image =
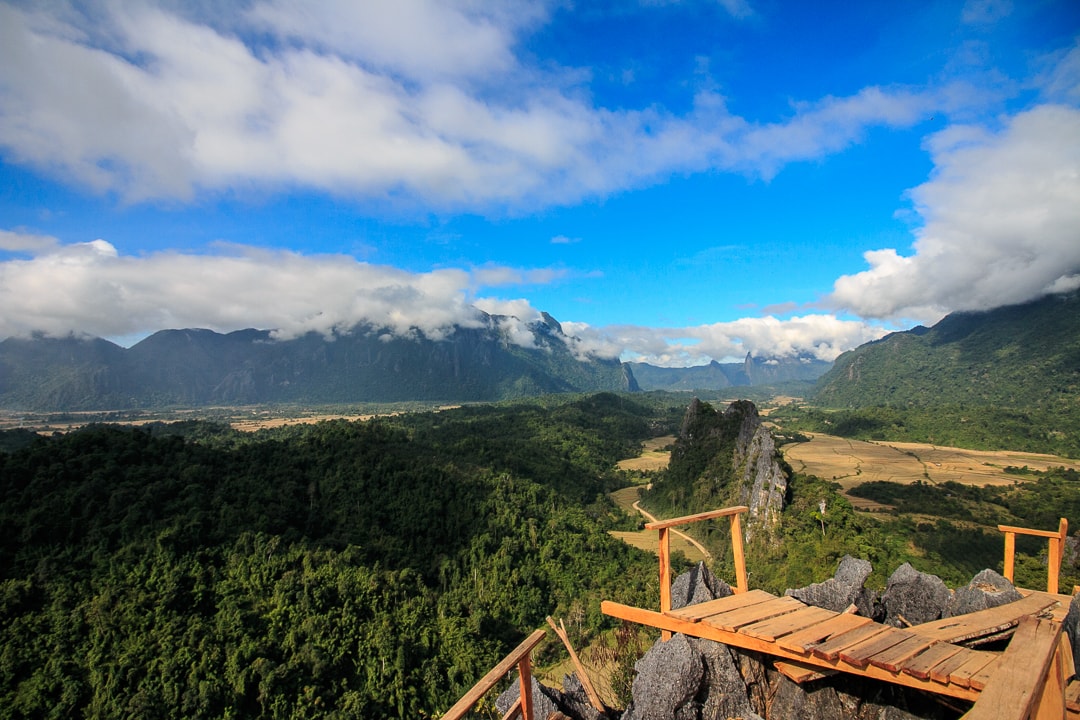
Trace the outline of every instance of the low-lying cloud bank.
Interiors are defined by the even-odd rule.
[[[484,322],[482,312],[505,317],[499,324],[511,343],[533,348],[536,339],[526,324],[538,321],[542,314],[526,300],[483,294],[496,288],[558,280],[559,272],[492,267],[471,270],[443,269],[418,274],[335,255],[307,256],[286,252],[227,246],[228,254],[200,255],[164,252],[142,256],[123,256],[105,240],[65,245],[52,238],[4,231],[0,233],[0,250],[34,254],[30,257],[0,261],[0,337],[43,332],[53,335],[84,333],[113,338],[130,337],[165,328],[204,327],[224,332],[246,327],[274,329],[280,339],[313,332],[331,335],[365,322],[403,337],[417,330],[432,338],[442,338],[455,327],[480,327]],[[784,320],[768,317],[684,328],[652,328],[633,326],[598,328],[567,320],[562,327],[578,354],[639,360],[665,365],[695,364],[747,354],[788,356],[807,353],[829,361],[845,350],[881,335],[882,330],[858,321],[840,320],[830,315],[811,315]]]

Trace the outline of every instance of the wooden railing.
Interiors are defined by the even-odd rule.
[[[1013,583],[1014,576],[1015,552],[1015,540],[1017,535],[1023,535],[1047,538],[1049,547],[1048,552],[1048,563],[1047,592],[1056,594],[1058,590],[1060,568],[1065,540],[1067,536],[1068,522],[1066,518],[1060,518],[1058,532],[1030,529],[1003,525],[999,525],[998,529],[1005,533],[1005,543],[1003,576]]]
[[[539,629],[533,633],[488,673],[467,693],[443,715],[442,720],[459,720],[465,716],[488,691],[516,665],[519,671],[520,694],[518,700],[504,715],[504,720],[515,717],[520,713],[521,720],[538,720],[533,716],[532,691],[531,651],[545,638],[545,630]]]
[[[734,506],[646,524],[646,529],[659,531],[659,557],[660,609],[663,614],[671,610],[671,575],[669,530],[673,527],[725,516],[729,518],[731,539],[736,576],[736,593],[746,592],[748,588],[748,579],[745,565],[744,544],[740,515],[748,511],[747,506]],[[664,640],[670,639],[672,632],[664,630],[661,635]]]

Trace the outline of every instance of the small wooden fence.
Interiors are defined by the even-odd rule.
[[[539,629],[534,632],[488,673],[467,693],[453,706],[447,711],[442,720],[459,720],[465,716],[488,691],[516,665],[519,671],[520,694],[518,700],[505,714],[503,720],[507,720],[519,716],[524,720],[535,720],[532,704],[532,676],[531,651],[545,638],[545,630]]]

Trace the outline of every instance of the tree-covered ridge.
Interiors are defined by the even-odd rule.
[[[41,440],[0,457],[0,701],[6,717],[431,717],[442,711],[548,614],[564,615],[579,638],[598,631],[605,622],[598,609],[600,597],[653,606],[656,601],[655,561],[605,533],[621,518],[602,493],[612,485],[611,466],[643,436],[652,411],[611,394],[545,408],[535,405],[469,409],[387,418],[364,423],[331,422],[244,435],[198,423],[137,429],[102,426]]]
[[[1005,408],[1038,416],[1047,432],[1070,432],[1080,423],[1080,291],[984,312],[953,313],[930,329],[922,328],[894,334],[841,355],[818,384],[814,399],[820,405],[837,408],[858,408],[885,406],[896,408],[966,408],[969,413],[983,407]]]

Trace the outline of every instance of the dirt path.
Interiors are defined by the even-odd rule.
[[[700,543],[688,535],[678,530],[672,529],[672,533],[682,538],[700,551],[706,560],[712,560],[711,555],[707,549]],[[636,510],[649,522],[657,522],[657,518],[653,515],[641,507],[639,501],[635,501],[632,506]]]

